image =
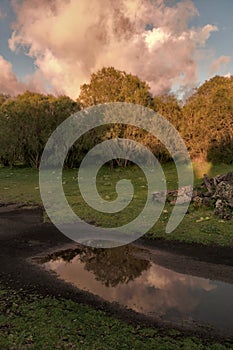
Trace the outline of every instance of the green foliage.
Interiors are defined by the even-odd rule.
[[[51,134],[59,124],[73,113],[79,109],[78,104],[65,96],[61,96],[57,98],[51,95],[45,95],[34,93],[28,91],[23,94],[16,97],[7,99],[0,107],[0,159],[3,164],[12,166],[18,161],[22,162],[26,165],[38,168],[43,150],[46,142]]]
[[[12,166],[20,162],[26,165],[38,168],[40,162],[40,158],[46,142],[53,131],[64,120],[73,113],[80,110],[80,106],[84,108],[94,105],[112,102],[126,102],[138,104],[153,109],[174,125],[185,141],[191,156],[194,159],[199,158],[213,163],[224,162],[230,165],[233,161],[233,78],[217,76],[207,81],[195,91],[182,108],[176,97],[172,94],[166,94],[152,97],[149,86],[136,76],[116,69],[112,67],[105,67],[91,75],[90,83],[82,85],[79,98],[77,102],[72,101],[69,97],[63,96],[55,97],[51,95],[44,95],[27,91],[23,94],[13,98],[4,94],[0,95],[0,164]],[[111,125],[111,115],[108,126],[103,126],[90,131],[84,135],[71,147],[65,161],[65,166],[69,168],[78,167],[84,156],[94,145],[108,139],[114,138],[118,139],[123,138],[135,140],[150,149],[160,162],[166,162],[171,160],[171,156],[165,147],[155,138],[144,130],[140,130],[132,125],[118,124]],[[125,166],[130,162],[118,158],[110,165]],[[145,120],[145,127],[149,121]]]
[[[165,94],[163,95],[155,96],[153,100],[153,109],[165,118],[178,130],[179,130],[182,124],[183,114],[183,112],[178,100],[177,99],[174,94]]]
[[[0,106],[7,100],[10,98],[10,95],[2,94],[0,94]]]
[[[87,107],[101,103],[114,102],[127,102],[142,105],[154,109],[171,122],[178,130],[182,117],[182,111],[180,106],[174,95],[165,95],[152,98],[148,85],[137,77],[115,69],[112,66],[107,68],[104,68],[91,76],[90,84],[84,84],[81,88],[81,92],[79,97],[79,101],[83,107]],[[155,138],[148,133],[135,127],[128,125],[118,124],[106,129],[105,133],[100,135],[100,139],[122,138],[131,139],[139,142],[150,149],[160,161],[167,161],[171,159],[170,155],[163,145]],[[118,159],[114,162],[119,166],[125,166],[130,162]],[[145,126],[147,121],[145,119]]]
[[[181,126],[183,117],[182,108],[181,108],[177,99],[173,94],[165,94],[163,95],[155,96],[153,100],[153,109],[163,117],[166,118],[179,132]],[[171,160],[171,156],[163,144],[157,140],[154,140],[153,145],[153,152],[160,161],[166,162],[170,160]]]
[[[112,67],[105,67],[92,75],[91,76],[90,83],[82,85],[78,101],[85,108],[94,105],[113,102],[121,102],[134,103],[148,107],[152,107],[152,97],[147,84],[139,79],[138,77],[131,74],[127,74],[126,72],[117,70]],[[123,138],[135,140],[142,143],[145,139],[145,133],[132,126],[121,124],[115,124],[102,129],[99,133],[99,137],[96,139],[97,143],[108,139],[114,138],[116,139]],[[129,162],[126,160],[118,159],[111,162],[111,167],[115,163],[119,166],[126,166]],[[108,122],[111,124],[111,117]]]
[[[233,162],[233,88],[233,77],[224,77],[216,76],[203,84],[188,100],[183,108],[184,120],[182,127],[182,134],[189,148],[192,157],[199,157],[214,162],[224,162],[229,164]]]
[[[149,86],[145,82],[141,81],[138,77],[131,74],[127,74],[126,72],[117,70],[112,67],[104,67],[96,73],[93,73],[91,76],[90,83],[82,85],[80,94],[78,100],[84,108],[94,105],[105,103],[114,102],[125,102],[139,104],[149,107],[153,106],[152,105],[152,97],[149,90]]]

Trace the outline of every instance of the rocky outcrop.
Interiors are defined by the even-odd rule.
[[[202,185],[196,189],[196,193],[193,196],[193,201],[199,205],[205,205],[211,207],[213,207],[215,215],[224,220],[229,220],[233,218],[233,172],[222,175],[218,175],[210,179],[205,173],[204,177],[204,181]]]
[[[182,187],[178,190],[163,191],[159,192],[154,192],[152,197],[154,201],[159,201],[163,202],[165,196],[168,203],[173,204],[183,204],[188,202],[191,200],[198,207],[203,205],[208,207],[213,208],[215,215],[224,220],[229,220],[233,219],[233,172],[222,175],[218,175],[210,179],[205,173],[203,179],[203,184],[193,189],[192,190],[192,186],[186,186]]]

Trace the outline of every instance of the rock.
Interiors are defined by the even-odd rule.
[[[232,211],[226,204],[223,200],[219,199],[218,199],[215,204],[214,214],[218,216],[220,218],[224,220],[228,220],[232,219]]]
[[[204,182],[204,183],[209,193],[212,194],[212,193],[214,189],[213,190],[214,184],[214,183],[213,179],[210,179],[205,173],[203,178]]]
[[[176,204],[183,204],[189,202],[190,202],[191,198],[191,197],[186,194],[185,194],[181,196],[178,196],[175,202],[173,203]]]
[[[193,202],[196,203],[196,204],[199,208],[203,203],[203,198],[197,195],[193,198]]]
[[[233,208],[233,186],[228,183],[224,181],[222,181],[216,186],[216,190],[213,196],[213,198],[220,199],[226,203],[232,208]]]
[[[164,202],[164,197],[166,197],[166,201],[173,205],[186,203],[191,200],[199,207],[203,205],[210,207],[214,209],[214,213],[222,219],[227,220],[233,219],[233,172],[231,172],[226,174],[220,175],[210,178],[205,174],[203,180],[203,184],[193,190],[192,186],[184,186],[177,190],[162,191],[158,192],[154,192],[152,197],[154,201]]]
[[[191,201],[193,193],[193,189],[191,185],[187,186],[180,187],[177,194],[177,198],[175,202],[175,204],[183,204]]]
[[[164,196],[166,196],[166,200],[171,204],[183,204],[188,202],[192,199],[192,195],[193,191],[192,186],[188,185],[190,186],[184,186],[180,188],[178,189],[180,190],[172,190],[166,191],[154,192],[152,196],[153,201],[157,201],[162,202],[164,201]]]
[[[167,194],[166,195],[166,191],[156,191],[158,192],[153,192],[152,196],[152,200],[156,202],[164,202],[165,199]]]
[[[204,177],[204,181],[202,185],[195,191],[195,195],[192,200],[199,205],[214,206],[214,213],[222,219],[229,220],[233,218],[233,172],[222,175],[218,175],[211,179],[205,173]]]

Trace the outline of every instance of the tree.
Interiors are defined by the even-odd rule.
[[[59,124],[73,113],[80,109],[78,103],[65,96],[61,96],[57,98],[51,95],[44,95],[27,91],[23,94],[5,101],[0,108],[0,155],[1,159],[4,164],[14,165],[15,161],[20,161],[29,166],[39,168],[40,159],[46,142],[51,134]]]
[[[164,94],[162,95],[154,96],[153,103],[153,109],[163,117],[167,119],[178,131],[180,131],[183,119],[183,114],[182,109],[179,102],[174,94]],[[171,159],[171,156],[163,144],[159,141],[155,139],[151,141],[152,149],[153,153],[156,155],[159,160],[165,162]]]
[[[114,102],[124,102],[140,104],[148,107],[152,107],[152,97],[147,84],[139,79],[138,77],[131,74],[127,74],[126,72],[117,70],[112,67],[104,67],[96,73],[93,73],[89,84],[85,84],[81,86],[81,91],[78,100],[84,108],[94,105],[105,103]]]
[[[10,95],[7,95],[2,93],[1,95],[0,93],[0,106],[7,100],[10,98]]]
[[[53,253],[49,258],[54,260],[61,259],[67,262],[71,262],[75,257],[79,256],[81,263],[85,264],[85,269],[94,274],[96,280],[100,281],[103,284],[108,287],[115,287],[120,284],[126,284],[140,276],[143,272],[150,268],[150,262],[137,256],[137,254],[141,249],[127,245],[121,247],[117,247],[113,249],[95,249],[97,248],[83,247],[81,251],[79,248],[56,253]],[[44,262],[49,261],[46,257]]]
[[[233,136],[233,77],[224,77],[216,76],[203,84],[187,101],[183,109],[184,117],[184,121],[182,127],[182,134],[189,148],[192,157],[200,157],[211,161],[211,160],[230,163],[233,161],[233,143],[232,145]]]
[[[23,124],[21,123],[20,114],[16,101],[14,99],[10,99],[3,103],[0,110],[0,157],[1,163],[7,166],[13,166],[17,160],[22,161],[23,157],[22,156],[23,129]]]
[[[180,128],[182,123],[183,118],[183,114],[182,109],[179,102],[175,96],[174,94],[162,94],[164,95],[154,96],[153,103],[153,109],[166,119],[171,123],[172,123],[175,128],[179,131]]]
[[[96,73],[93,73],[89,84],[85,84],[81,86],[81,90],[78,101],[85,108],[94,105],[113,102],[124,102],[138,104],[147,107],[153,107],[153,100],[148,85],[137,77],[131,74],[127,74],[126,72],[117,70],[112,67],[104,67]],[[99,129],[99,138],[95,138],[97,142],[113,138],[117,139],[122,138],[127,138],[135,139],[135,135],[140,133],[133,126],[122,124],[115,124]],[[117,159],[115,161],[118,166],[125,166],[129,163],[127,160]],[[112,161],[110,166],[113,166],[114,161]],[[111,124],[111,117],[109,120],[109,124]]]

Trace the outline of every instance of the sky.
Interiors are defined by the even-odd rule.
[[[92,73],[96,72],[104,66],[110,66],[136,75],[150,85],[153,95],[175,91],[182,95],[188,94],[193,88],[216,75],[233,75],[233,47],[232,43],[233,31],[233,0],[117,0],[39,0],[0,0],[0,93],[15,95],[28,90],[45,93],[64,94],[76,99],[79,94],[81,85],[88,82]]]

